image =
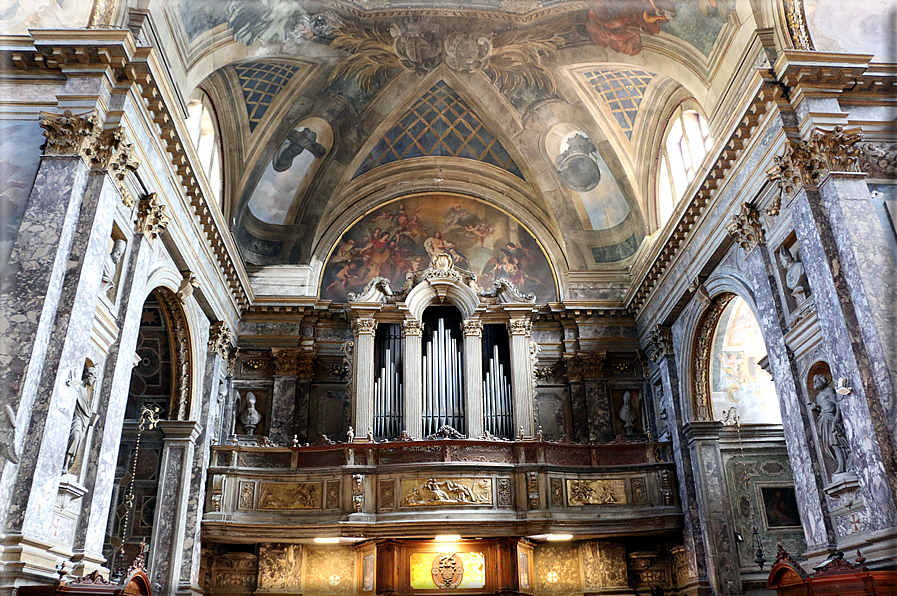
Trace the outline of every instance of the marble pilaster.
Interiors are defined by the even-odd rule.
[[[373,400],[374,370],[374,336],[377,322],[372,318],[365,317],[352,320],[352,326],[355,339],[353,370],[354,374],[355,398],[353,424],[357,437],[364,437],[373,426],[374,405]]]
[[[467,417],[467,432],[469,437],[478,437],[484,434],[485,429],[484,422],[483,382],[482,363],[482,338],[483,326],[480,320],[467,320],[462,323],[463,333],[464,381],[465,399],[465,409]]]
[[[296,412],[297,383],[299,371],[299,361],[301,349],[295,348],[275,348],[271,350],[274,357],[275,369],[271,408],[269,438],[274,442],[282,444],[289,444],[294,433],[293,423]]]
[[[404,356],[403,363],[403,387],[404,393],[403,416],[403,426],[405,431],[414,438],[421,438],[423,429],[422,420],[422,371],[421,367],[422,355],[422,335],[423,327],[421,321],[409,319],[402,322],[402,331]]]
[[[68,265],[54,321],[28,426],[28,440],[21,457],[6,523],[6,533],[27,535],[39,539],[46,538],[50,529],[53,506],[58,487],[77,394],[76,380],[80,378],[88,350],[92,325],[100,290],[101,276],[108,248],[114,210],[120,202],[120,196],[112,180],[102,174],[91,174],[88,179],[82,199],[74,240],[67,256]]]
[[[530,340],[532,325],[528,319],[512,319],[509,324],[512,389],[513,409],[513,427],[516,433],[522,427],[524,437],[533,437],[535,433],[533,415],[534,411],[534,396],[532,374],[532,361],[530,355]]]
[[[890,374],[878,342],[865,343],[866,336],[877,334],[878,324],[868,321],[882,305],[871,307],[870,299],[894,301],[894,296],[883,296],[880,291],[888,281],[885,268],[889,259],[878,244],[880,267],[876,272],[874,259],[864,252],[878,242],[874,222],[853,221],[863,211],[857,203],[869,200],[856,196],[855,174],[829,174],[817,190],[805,189],[798,192],[791,206],[794,224],[825,344],[831,359],[829,364],[834,380],[842,378],[851,389],[847,395],[839,396],[839,404],[852,457],[850,467],[859,476],[859,492],[866,504],[867,515],[853,532],[892,528],[897,524],[897,478],[893,436],[894,429],[889,427],[889,413],[893,411],[893,389],[888,389]],[[880,289],[869,296],[864,285],[867,281]],[[871,236],[869,244],[855,235],[861,231]],[[847,184],[841,184],[832,177],[841,178]],[[846,213],[854,214],[849,221],[845,220]],[[862,256],[853,251],[863,249]],[[880,281],[869,280],[876,275]]]
[[[195,445],[201,431],[200,423],[193,421],[168,420],[159,422],[159,428],[164,432],[164,444],[159,477],[158,496],[149,553],[148,567],[152,586],[159,585],[158,594],[174,594],[181,574],[186,534],[186,521],[189,503],[192,497],[190,491]]]
[[[813,436],[813,421],[809,419],[796,383],[799,373],[786,345],[782,323],[785,319],[785,308],[778,299],[779,295],[772,272],[775,267],[766,243],[761,243],[746,257],[752,279],[757,318],[761,327],[780,405],[785,440],[793,473],[796,497],[809,553],[822,551],[833,544],[834,534],[827,515],[827,504],[823,491],[825,482],[809,438]]]
[[[719,436],[722,423],[716,421],[692,422],[685,423],[681,431],[688,444],[694,471],[694,485],[703,543],[706,547],[706,566],[708,578],[714,594],[725,596],[742,593],[741,576],[738,560],[737,545],[734,541],[734,528],[729,504],[725,472],[719,445]]]
[[[175,594],[200,596],[203,592],[200,582],[201,540],[201,522],[205,501],[206,471],[209,465],[210,452],[214,431],[212,421],[217,418],[219,406],[218,393],[219,384],[226,374],[226,362],[218,351],[213,350],[206,355],[202,389],[202,403],[199,416],[201,430],[198,435],[192,461],[192,469],[190,473],[184,527],[184,540],[182,544],[182,560]]]
[[[576,356],[565,359],[566,370],[570,388],[573,430],[572,435],[574,440],[578,442],[588,440],[589,436],[588,419],[588,412],[586,402],[585,388],[583,383],[582,374],[583,368],[581,358]]]
[[[676,466],[677,483],[684,516],[684,526],[683,533],[689,581],[685,589],[686,593],[695,594],[706,592],[709,581],[707,571],[709,561],[701,525],[700,512],[694,478],[695,471],[691,453],[684,431],[685,415],[682,401],[679,391],[679,380],[674,356],[671,350],[659,356],[657,363],[663,388],[663,394],[666,398],[668,416],[667,427],[670,431],[673,455]]]
[[[145,282],[149,268],[155,257],[152,245],[140,234],[132,238],[126,277],[119,282],[122,287],[119,315],[119,335],[106,360],[91,451],[92,455],[87,461],[83,483],[87,491],[75,537],[73,561],[81,568],[82,575],[88,573],[103,563],[102,551],[111,501],[125,409],[127,402],[146,289]]]

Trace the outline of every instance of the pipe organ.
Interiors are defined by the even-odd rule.
[[[485,325],[483,336],[483,388],[485,431],[502,438],[513,438],[513,420],[512,397],[510,379],[510,364],[507,334],[502,325]]]
[[[441,427],[447,425],[462,433],[466,432],[466,427],[463,396],[463,365],[461,345],[457,323],[447,323],[448,316],[440,316],[434,321],[425,321],[428,340],[425,344],[422,361],[423,377],[423,432],[425,436],[433,434]]]
[[[399,324],[380,324],[377,330],[375,340],[375,360],[376,364],[374,388],[374,420],[373,431],[375,437],[391,439],[398,437],[403,429],[402,421],[403,399],[402,358],[403,354],[401,328]]]

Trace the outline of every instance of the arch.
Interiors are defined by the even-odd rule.
[[[464,320],[468,320],[473,317],[479,304],[477,292],[465,284],[457,283],[456,279],[449,277],[441,278],[436,277],[427,279],[425,283],[419,284],[411,290],[405,300],[409,311],[417,321],[423,321],[423,314],[427,307],[447,302],[458,308]]]
[[[191,335],[186,315],[176,294],[166,287],[159,287],[151,291],[151,295],[155,296],[159,303],[169,329],[169,342],[172,358],[172,397],[169,408],[168,416],[169,420],[188,420],[192,414],[193,388],[192,351]]]

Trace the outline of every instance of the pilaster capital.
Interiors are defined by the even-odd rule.
[[[649,357],[652,362],[659,362],[663,357],[673,355],[673,346],[672,333],[670,327],[658,324],[653,326],[646,337],[646,349]]]
[[[897,178],[897,143],[885,144],[861,143],[861,152],[857,166],[860,171],[867,173],[870,177],[877,178]]]
[[[462,330],[464,336],[477,337],[482,337],[483,328],[483,324],[482,320],[473,319],[469,320],[462,321]]]
[[[300,348],[272,348],[272,354],[274,357],[275,371],[275,375],[282,376],[297,376],[305,378],[310,378],[313,374],[314,353]]]
[[[402,321],[402,337],[416,336],[418,337],[422,336],[423,329],[423,325],[421,321],[414,319],[407,319]]]
[[[508,330],[511,335],[524,336],[528,337],[531,335],[532,327],[532,323],[527,319],[512,319],[507,323]]]
[[[775,182],[780,189],[779,196],[767,211],[770,215],[777,216],[783,199],[789,199],[803,188],[816,188],[829,172],[858,172],[858,163],[864,152],[860,144],[862,136],[858,128],[846,129],[837,125],[831,131],[817,129],[812,132],[809,139],[797,142],[787,142],[782,154],[774,158],[774,165],[766,172],[769,180]]]
[[[159,237],[166,228],[170,221],[170,217],[167,213],[167,208],[158,197],[156,193],[150,193],[139,201],[135,229],[136,233],[144,235],[148,240],[152,241]]]
[[[61,114],[49,112],[41,112],[39,124],[44,130],[43,134],[47,139],[45,146],[44,155],[72,156],[84,156],[89,145],[100,129],[99,118],[96,110],[75,114],[68,109]]]
[[[582,377],[586,379],[598,379],[606,376],[606,362],[607,352],[604,350],[600,351],[584,353],[579,355],[582,365]]]
[[[110,175],[121,193],[123,203],[128,207],[133,207],[134,200],[125,183],[129,173],[137,170],[139,163],[135,156],[133,145],[127,142],[124,131],[120,126],[111,129],[105,130],[95,136],[94,142],[87,147],[85,154],[93,171],[106,172]]]
[[[375,332],[377,324],[376,320],[373,318],[364,317],[355,319],[351,321],[353,332],[356,336],[363,335],[373,335]]]
[[[760,221],[760,211],[756,209],[749,203],[742,203],[741,210],[732,218],[732,222],[726,226],[727,232],[734,237],[743,250],[747,253],[751,251],[760,244],[765,242],[765,234]]]
[[[208,344],[208,353],[217,353],[223,360],[227,360],[235,339],[234,334],[227,323],[223,321],[213,323],[210,327],[210,334]]]

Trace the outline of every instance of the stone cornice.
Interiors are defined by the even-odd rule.
[[[153,122],[158,126],[157,133],[165,148],[193,213],[200,223],[212,254],[220,269],[238,309],[246,309],[252,300],[251,290],[235,244],[227,230],[226,222],[218,210],[212,208],[200,181],[191,166],[192,152],[182,140],[187,132],[179,128],[176,104],[173,91],[165,78],[164,67],[151,47],[138,47],[129,30],[100,28],[72,30],[33,30],[30,36],[0,36],[0,67],[9,71],[36,72],[58,71],[62,73],[106,74],[115,85],[133,84],[144,101]]]

